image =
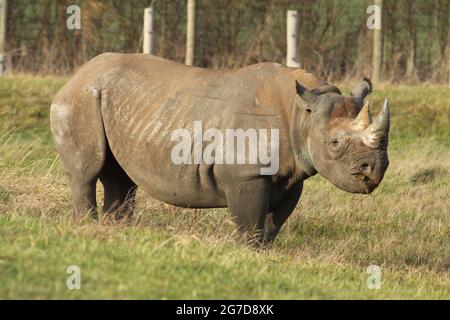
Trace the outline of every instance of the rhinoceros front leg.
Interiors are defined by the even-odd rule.
[[[294,210],[300,198],[303,186],[303,182],[299,182],[291,187],[285,195],[276,203],[270,207],[269,212],[266,216],[264,227],[264,232],[262,242],[265,244],[269,244],[273,242],[280,230],[282,226]]]
[[[258,240],[264,231],[264,224],[266,216],[268,212],[270,199],[270,192],[271,186],[268,178],[257,178],[259,179],[241,181],[234,184],[231,187],[226,189],[227,203],[232,217],[241,232],[249,232],[256,236]]]

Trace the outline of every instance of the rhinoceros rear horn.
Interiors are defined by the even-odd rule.
[[[354,119],[352,123],[355,128],[359,130],[362,130],[367,128],[372,122],[370,110],[370,100],[367,100],[355,119]]]
[[[352,89],[350,95],[351,95],[354,102],[358,107],[360,110],[363,106],[365,97],[372,92],[372,84],[371,80],[367,78],[363,78],[363,81]]]
[[[304,101],[306,105],[306,109],[310,112],[314,112],[318,110],[321,106],[323,104],[322,101],[322,97],[309,90],[303,86],[297,81],[296,82],[296,90],[299,97]]]
[[[377,116],[371,124],[366,130],[367,134],[369,135],[370,139],[375,146],[378,146],[382,140],[388,137],[390,125],[390,115],[389,104],[387,99],[385,99],[384,104],[382,108]]]

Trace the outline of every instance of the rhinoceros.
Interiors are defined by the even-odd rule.
[[[387,152],[390,119],[387,99],[376,117],[372,121],[369,99],[364,98],[373,91],[371,81],[366,78],[352,90],[350,96],[344,96],[338,88],[299,68],[289,68],[276,63],[260,63],[237,69],[215,70],[189,66],[150,55],[105,53],[94,58],[79,69],[73,77],[57,94],[52,102],[50,116],[53,139],[69,179],[73,200],[74,217],[81,217],[96,212],[96,183],[99,178],[104,188],[103,212],[119,217],[128,217],[132,214],[138,185],[154,198],[165,203],[186,208],[213,208],[228,207],[233,219],[241,230],[256,234],[259,243],[269,243],[273,241],[299,201],[304,181],[318,173],[337,187],[347,192],[369,194],[380,184],[389,163]],[[174,140],[174,133],[181,129],[191,132],[194,125],[200,123],[202,131],[212,127],[219,132],[231,129],[242,130],[276,130],[276,141],[262,141],[276,147],[276,157],[271,157],[271,162],[277,162],[275,170],[263,172],[271,164],[266,161],[227,163],[216,161],[214,156],[208,161],[193,161],[189,154],[182,163],[173,160],[174,148],[179,141]],[[248,135],[244,141],[247,148],[254,142]],[[200,141],[200,148],[208,142]],[[216,153],[227,151],[216,149]]]

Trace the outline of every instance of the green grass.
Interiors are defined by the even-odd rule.
[[[115,223],[104,217],[95,222],[72,222],[70,210],[70,194],[66,178],[52,145],[48,127],[48,110],[52,96],[66,80],[25,76],[8,76],[0,80],[0,298],[159,298],[217,299],[248,298],[299,299],[374,298],[381,299],[404,298],[450,299],[450,90],[442,86],[410,87],[400,86],[375,88],[373,103],[378,109],[384,96],[390,97],[392,109],[392,124],[389,154],[391,163],[384,181],[374,193],[368,196],[348,194],[337,189],[319,176],[306,181],[301,201],[271,250],[256,250],[238,236],[226,210],[185,210],[161,204],[142,193],[138,193],[138,206],[134,219],[126,224]],[[378,290],[368,289],[366,268],[371,265],[379,265],[382,272],[382,287]],[[81,290],[66,289],[67,268],[70,264],[81,267]]]

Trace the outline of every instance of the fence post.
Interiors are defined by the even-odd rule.
[[[151,7],[145,8],[144,13],[144,19],[143,40],[143,53],[149,54],[153,54],[154,52],[154,39],[153,18],[153,5],[149,6]]]
[[[0,0],[0,74],[1,76],[4,72],[5,58],[5,47],[6,29],[7,7],[7,0]]]
[[[448,36],[447,49],[448,65],[448,85],[450,89],[450,30],[449,28]]]
[[[188,0],[187,3],[187,29],[186,50],[186,54],[185,61],[186,65],[193,65],[194,61],[195,36],[195,0]]]
[[[382,65],[383,36],[382,32],[383,24],[382,26],[383,8],[383,0],[375,0],[374,2],[376,6],[378,6],[380,13],[379,20],[380,18],[379,24],[380,22],[379,28],[375,28],[373,31],[373,46],[372,67],[372,81],[379,84],[381,76],[380,76]]]
[[[298,54],[298,11],[294,10],[288,10],[287,13],[287,50],[286,65],[289,67],[300,67],[299,59]]]

